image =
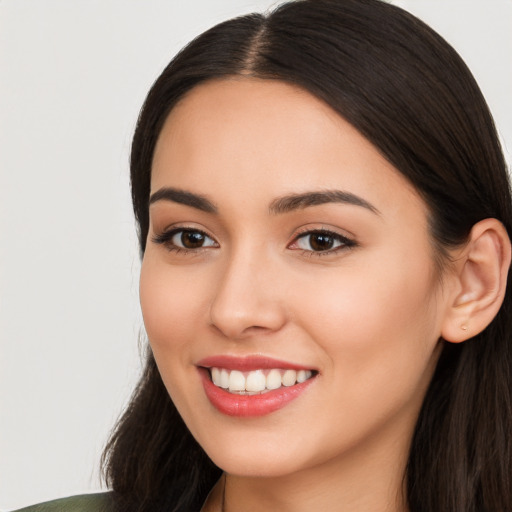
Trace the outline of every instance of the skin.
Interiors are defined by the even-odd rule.
[[[217,208],[216,214],[161,198],[150,205],[150,230],[141,272],[140,297],[147,334],[166,388],[195,438],[226,475],[225,510],[243,512],[266,509],[283,511],[324,510],[377,512],[406,510],[401,498],[402,479],[413,428],[439,355],[439,340],[456,284],[449,275],[439,280],[427,225],[427,207],[412,187],[368,141],[320,100],[293,86],[275,81],[240,78],[206,83],[193,89],[171,112],[160,135],[153,161],[151,193],[170,187],[207,197]],[[216,355],[263,355],[299,364],[319,371],[306,392],[280,410],[259,418],[228,417],[216,410],[206,398],[196,365],[204,357]],[[273,201],[285,195],[337,189],[357,195],[374,208],[334,201],[278,214],[268,210]],[[179,226],[207,233],[206,246],[186,252],[154,241],[154,237]],[[326,229],[354,242],[330,251],[312,251],[308,232]],[[204,510],[220,510],[223,480],[212,494]]]

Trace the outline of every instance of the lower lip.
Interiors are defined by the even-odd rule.
[[[298,397],[306,390],[315,378],[315,377],[309,379],[304,382],[287,387],[284,386],[278,389],[259,394],[251,395],[242,395],[231,393],[214,385],[210,378],[209,371],[204,368],[200,368],[200,373],[205,392],[207,397],[215,408],[222,413],[229,416],[244,417],[250,417],[263,416],[279,410]]]

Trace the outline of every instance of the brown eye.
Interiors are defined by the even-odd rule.
[[[187,229],[177,229],[163,237],[162,243],[166,244],[171,250],[173,248],[178,249],[195,250],[207,247],[218,247],[217,243],[205,233],[199,230]]]
[[[316,233],[318,234],[313,234],[309,236],[309,243],[312,250],[317,251],[323,251],[332,249],[334,245],[335,241],[332,236],[320,233]]]
[[[200,230],[192,229],[176,229],[156,235],[151,239],[154,243],[163,245],[170,251],[179,251],[183,250],[188,251],[193,251],[205,248],[215,247],[219,247],[216,241]]]
[[[355,245],[355,242],[339,234],[323,230],[321,231],[311,231],[303,234],[298,237],[291,248],[297,248],[305,251],[321,253],[322,252],[334,252],[338,249],[341,249],[345,247],[351,247]]]
[[[207,237],[202,232],[196,231],[181,231],[181,233],[176,233],[175,237],[179,238],[180,242],[175,245],[181,246],[188,249],[195,249],[203,247],[204,244]],[[174,236],[173,240],[174,243]]]

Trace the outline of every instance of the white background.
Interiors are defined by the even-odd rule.
[[[196,35],[217,22],[239,14],[267,8],[276,2],[261,0],[0,0],[0,510],[16,508],[38,501],[99,489],[98,459],[110,428],[123,407],[139,374],[138,336],[142,324],[137,302],[138,258],[128,185],[128,150],[138,110],[150,85],[177,50]],[[490,104],[509,157],[512,146],[512,57],[512,0],[395,0],[432,25],[457,48],[474,72]]]

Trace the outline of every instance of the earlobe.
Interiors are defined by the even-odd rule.
[[[455,263],[456,269],[453,277],[456,281],[453,297],[449,298],[448,309],[443,322],[441,336],[447,341],[455,343],[462,342],[478,334],[488,326],[497,314],[502,304],[506,290],[507,278],[511,257],[511,243],[505,228],[497,219],[490,218],[481,221],[473,226],[468,242],[460,252]]]

